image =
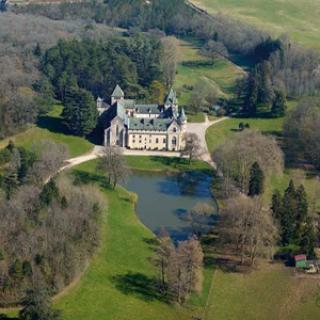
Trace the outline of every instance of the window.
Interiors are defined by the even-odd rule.
[[[166,138],[164,138],[163,141],[164,145],[166,142]]]
[[[159,143],[159,139],[157,137],[156,139],[156,143],[158,144]]]
[[[174,127],[173,130],[173,132],[177,132],[177,128]]]
[[[173,137],[172,141],[172,145],[176,145],[177,144],[177,140],[176,137]]]

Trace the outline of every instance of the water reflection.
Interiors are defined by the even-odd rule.
[[[217,211],[215,202],[211,194],[210,189],[212,178],[200,172],[190,172],[186,173],[172,175],[160,174],[133,173],[126,185],[127,189],[138,194],[137,213],[144,224],[157,234],[165,228],[172,238],[176,240],[180,240],[188,238],[192,231],[192,222],[190,219],[190,211],[194,206],[200,202],[204,202],[210,204],[215,212]]]

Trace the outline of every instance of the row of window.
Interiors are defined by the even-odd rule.
[[[173,137],[172,140],[172,145],[176,145],[177,144],[177,140],[176,137]],[[156,144],[160,143],[159,142],[159,138],[156,138],[155,141]],[[136,139],[135,141],[134,137],[133,135],[133,141],[131,142],[136,143]],[[163,141],[164,145],[166,142],[166,138],[164,138]],[[139,144],[143,143],[142,142],[142,140],[139,140]],[[149,140],[149,143],[152,143],[152,140]],[[147,140],[145,137],[145,144]]]

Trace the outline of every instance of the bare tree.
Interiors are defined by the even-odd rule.
[[[222,211],[222,216],[220,228],[220,232],[221,240],[226,243],[232,245],[235,253],[240,255],[241,259],[241,263],[244,263],[248,257],[252,266],[258,256],[272,258],[277,239],[278,239],[278,232],[270,210],[264,209],[260,198],[251,198],[241,195],[228,201]]]
[[[68,159],[69,155],[68,150],[66,145],[62,144],[58,144],[50,140],[42,140],[41,142],[33,145],[32,147],[33,151],[36,155],[37,159],[35,162],[28,175],[28,180],[29,180],[36,184],[41,184],[53,175],[57,174],[64,163],[64,161]]]
[[[199,138],[196,134],[192,133],[186,133],[184,136],[184,144],[185,144],[184,148],[181,152],[181,156],[187,156],[189,160],[189,164],[190,164],[192,160],[193,160],[201,155],[201,143]]]
[[[154,260],[153,259],[154,265],[158,268],[159,272],[159,283],[161,292],[165,291],[167,287],[167,277],[170,260],[175,253],[175,248],[169,235],[165,235],[158,238],[159,244],[156,251],[156,256]]]
[[[166,37],[162,39],[163,51],[162,64],[164,81],[167,87],[171,87],[173,84],[175,79],[177,66],[178,45],[178,41],[175,37],[171,36],[170,37]]]
[[[177,248],[165,245],[170,250],[166,250],[165,268],[161,270],[165,271],[166,286],[171,297],[180,304],[184,303],[190,293],[194,291],[196,292],[200,292],[202,287],[202,274],[203,254],[200,242],[195,238],[193,237],[188,240],[180,242],[179,243]],[[158,252],[158,261],[162,261],[164,252],[162,251]]]
[[[212,223],[213,217],[215,211],[213,206],[208,204],[208,203],[203,202],[205,203],[198,203],[192,208],[188,214],[188,219],[190,220],[193,233],[199,237],[204,234],[208,233],[212,227]]]
[[[116,147],[106,146],[103,151],[103,155],[99,157],[97,167],[98,170],[104,172],[107,178],[109,185],[114,189],[119,182],[124,182],[127,177],[128,177],[129,173],[128,169],[126,166],[125,161],[120,148]]]
[[[241,192],[248,193],[250,174],[250,169],[255,161],[257,162],[263,171],[265,176],[267,176],[272,172],[282,173],[284,164],[282,152],[274,138],[263,135],[257,131],[247,130],[236,135],[235,138],[223,144],[214,152],[213,156],[214,160],[217,164],[219,169],[228,180],[231,185],[233,183],[238,186]]]

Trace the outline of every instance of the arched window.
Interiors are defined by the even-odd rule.
[[[118,138],[119,132],[119,126],[117,124],[116,129],[116,135]]]
[[[177,128],[175,126],[173,129],[173,132],[177,132]]]
[[[172,139],[172,145],[176,145],[177,143],[177,139],[178,138],[174,137]]]

